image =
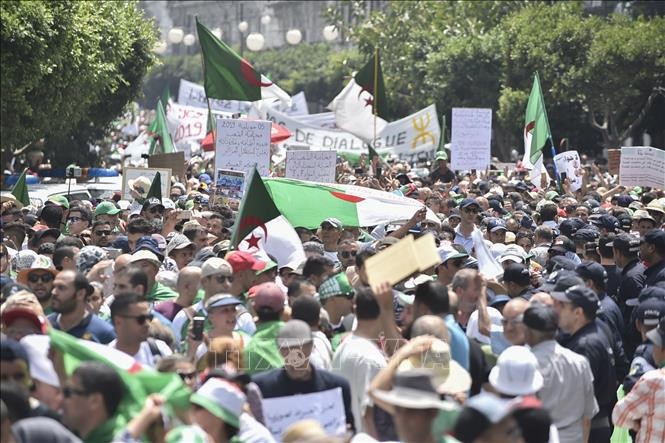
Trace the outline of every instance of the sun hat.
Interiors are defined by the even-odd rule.
[[[57,273],[50,258],[46,256],[37,254],[32,251],[32,254],[23,254],[17,258],[17,265],[22,267],[16,269],[18,270],[17,281],[22,284],[27,284],[29,274],[33,271],[42,270],[51,273],[55,277]],[[21,251],[18,253],[23,253],[28,251]]]
[[[213,256],[205,261],[201,267],[201,279],[214,275],[219,274],[224,274],[230,276],[234,273],[230,263],[225,259]]]
[[[431,379],[436,391],[440,394],[455,394],[468,391],[470,389],[472,380],[469,374],[464,368],[451,358],[451,353],[450,346],[444,340],[433,340],[429,350],[424,353],[412,356],[401,363],[398,368],[398,372],[409,371],[416,369],[426,369],[431,371]]]
[[[440,400],[439,394],[433,385],[432,374],[431,370],[422,368],[399,371],[395,373],[392,383],[392,388],[390,391],[382,390],[376,390],[372,391],[373,396],[386,403],[408,409],[450,409],[454,407],[450,402]]]
[[[104,215],[116,215],[122,211],[122,209],[117,208],[113,202],[109,201],[103,201],[97,205],[94,212],[95,216]]]
[[[204,383],[196,392],[191,395],[190,402],[198,405],[204,408],[209,412],[234,427],[239,428],[239,418],[243,411],[243,407],[246,401],[245,395],[234,385],[224,380],[217,378],[211,378]]]
[[[129,261],[131,263],[135,263],[142,260],[146,260],[158,268],[160,267],[162,263],[154,253],[148,250],[139,250],[133,253]]]
[[[345,273],[341,272],[328,278],[320,285],[318,293],[319,293],[319,300],[322,302],[330,298],[338,296],[342,297],[351,298],[355,295],[355,290],[351,285]]]
[[[129,187],[138,193],[139,193],[141,197],[145,197],[147,194],[152,183],[151,180],[144,176],[140,176],[135,179],[130,179],[128,182]]]
[[[543,387],[543,376],[537,371],[538,363],[536,358],[526,346],[511,346],[503,351],[498,357],[496,365],[491,371],[489,377],[490,384],[500,393],[514,396],[534,394]]]

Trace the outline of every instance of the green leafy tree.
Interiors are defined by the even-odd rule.
[[[42,138],[46,138],[46,151],[58,166],[76,161],[80,164],[87,164],[88,142],[103,135],[114,118],[118,116],[126,105],[138,95],[143,77],[154,60],[152,49],[157,39],[155,24],[144,19],[135,1],[122,2],[108,1],[1,1],[2,20],[0,25],[2,78],[1,129],[0,142],[3,148],[14,150]]]

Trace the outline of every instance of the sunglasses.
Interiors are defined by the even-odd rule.
[[[139,325],[143,325],[147,322],[149,322],[153,320],[153,315],[151,314],[144,314],[136,316],[124,315],[119,315],[120,317],[127,318],[132,318],[136,320],[136,321]]]
[[[95,235],[100,236],[110,236],[112,232],[111,230],[98,230],[100,231],[95,231]]]
[[[183,381],[194,379],[196,376],[196,372],[179,372],[181,371],[177,372],[177,373]]]
[[[54,278],[52,274],[48,273],[42,273],[40,274],[32,273],[28,275],[28,281],[31,283],[36,283],[41,280],[42,282],[47,283],[51,282]]]
[[[357,251],[343,251],[340,253],[343,259],[344,258],[354,257],[357,255]]]
[[[470,208],[464,208],[463,210],[464,212],[477,214],[480,213],[480,210],[474,207]]]
[[[85,396],[90,394],[86,391],[81,389],[74,388],[69,386],[65,386],[63,390],[63,394],[65,398],[69,398],[75,395],[81,396]]]
[[[232,283],[233,281],[233,276],[216,275],[215,278],[216,282],[221,284],[227,282]]]

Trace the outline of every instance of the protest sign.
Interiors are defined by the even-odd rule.
[[[608,149],[608,172],[611,174],[619,174],[620,163],[621,153],[621,149]]]
[[[216,170],[215,189],[215,195],[220,197],[225,204],[231,199],[241,200],[244,192],[245,173],[241,171],[237,171],[221,169]]]
[[[286,164],[285,177],[290,178],[325,183],[334,183],[335,179],[336,165],[336,158],[337,156],[335,151],[286,150]]]
[[[452,170],[462,170],[485,169],[490,164],[491,147],[492,110],[484,108],[452,108],[451,161]]]
[[[420,270],[420,263],[414,240],[412,235],[408,235],[397,243],[366,260],[365,265],[366,272],[370,285],[376,285],[387,281],[391,286],[403,280],[412,274]]]
[[[122,199],[130,201],[137,197],[137,193],[132,193],[132,185],[136,183],[146,183],[148,187],[144,187],[142,195],[144,198],[157,172],[160,172],[160,177],[162,192],[162,197],[166,197],[170,195],[171,176],[172,172],[171,169],[157,168],[142,168],[124,167],[122,175]],[[144,178],[139,180],[142,176]]]
[[[270,431],[276,441],[281,441],[284,431],[294,423],[306,419],[314,419],[319,422],[327,434],[341,436],[346,432],[346,420],[341,387],[331,389],[313,393],[263,399],[262,405],[266,426]],[[304,358],[301,351],[293,350],[294,358]],[[285,357],[289,359],[291,355]]]
[[[621,185],[626,186],[648,186],[662,189],[665,188],[665,151],[651,147],[622,147],[621,151],[619,180]]]
[[[554,160],[558,174],[561,176],[564,172],[570,184],[570,189],[574,192],[580,189],[582,185],[582,170],[580,158],[577,151],[565,151],[554,156]]]
[[[268,176],[270,159],[270,141],[271,121],[249,120],[220,119],[217,123],[217,132],[215,152],[215,170],[226,169],[243,172],[248,175],[255,165],[261,176]]]
[[[424,271],[436,265],[440,264],[440,257],[437,251],[436,244],[433,234],[426,234],[414,241],[414,247],[417,252],[419,270]]]
[[[204,87],[195,83],[182,79],[179,84],[178,99],[178,104],[200,108],[207,108],[208,106]],[[245,101],[228,100],[210,99],[210,109],[233,113],[239,113],[246,114],[251,106],[251,102]]]
[[[156,168],[169,169],[172,171],[173,175],[179,177],[182,181],[185,176],[185,156],[184,152],[175,152],[171,153],[151,155],[148,160],[148,164],[150,168]]]
[[[440,135],[440,128],[435,104],[402,119],[388,124],[378,136],[376,142],[376,149],[379,154],[390,153],[398,155],[400,159],[411,162],[425,160],[433,158]],[[323,128],[306,123],[299,119],[289,116],[263,104],[259,104],[252,110],[258,115],[286,127],[294,134],[286,141],[290,143],[306,144],[316,149],[333,150],[340,152],[366,153],[368,149],[367,145],[362,139],[344,131]]]

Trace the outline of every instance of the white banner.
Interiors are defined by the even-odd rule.
[[[398,155],[400,158],[411,162],[433,158],[440,136],[440,129],[435,105],[430,105],[422,110],[402,119],[388,124],[382,133],[378,135],[376,146],[379,153],[389,152]],[[349,133],[342,131],[322,128],[307,124],[296,118],[291,117],[267,106],[261,104],[253,109],[256,115],[284,126],[292,132],[293,136],[284,142],[290,144],[303,144],[319,149],[360,153],[367,153],[367,145],[359,138]]]
[[[492,110],[483,108],[452,108],[451,150],[451,170],[462,170],[485,169],[490,165],[491,149]]]
[[[336,151],[287,150],[286,155],[286,162],[285,177],[294,179],[311,181],[323,183],[335,183],[336,161]]]
[[[178,93],[178,103],[182,105],[191,106],[201,108],[207,108],[206,96],[204,87],[195,83],[182,79],[181,78]],[[210,105],[211,109],[232,113],[241,113],[246,114],[251,106],[251,102],[247,101],[226,100],[210,99]]]
[[[660,189],[665,189],[665,151],[651,147],[622,147],[620,161],[620,184],[626,186],[648,186]]]
[[[244,172],[247,177],[255,165],[261,176],[268,177],[270,158],[270,141],[271,123],[267,121],[253,120],[219,119],[217,123],[217,133],[215,151],[215,171],[224,169]]]
[[[292,101],[290,106],[285,106],[284,103],[278,101],[273,103],[272,102],[272,106],[287,115],[294,116],[305,116],[309,115],[308,105],[306,99],[304,91],[302,91],[290,97]]]
[[[577,151],[567,151],[555,155],[553,159],[556,166],[557,172],[560,176],[565,173],[573,192],[579,190],[582,186],[582,169],[579,155]]]

